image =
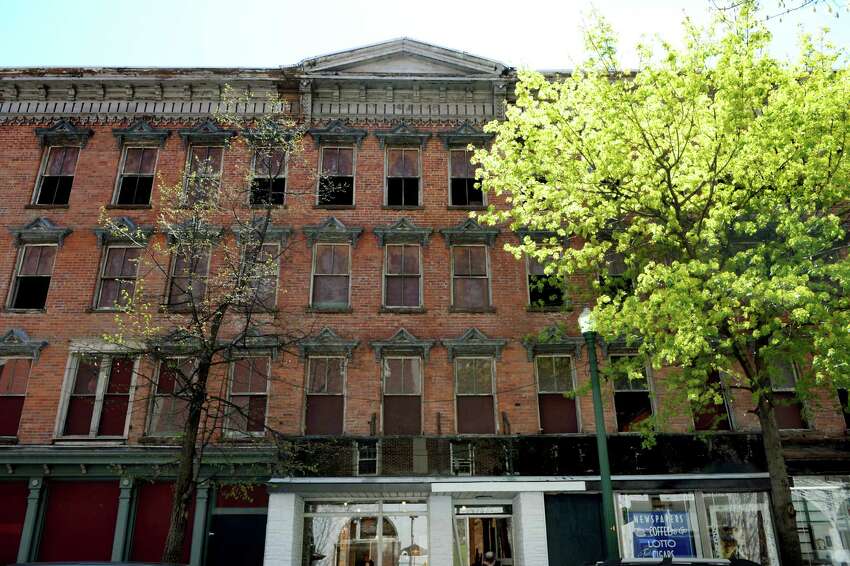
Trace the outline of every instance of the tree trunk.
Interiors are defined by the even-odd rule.
[[[205,395],[199,395],[195,394],[189,403],[187,421],[185,425],[170,516],[170,522],[162,557],[162,562],[178,564],[182,562],[184,541],[188,519],[188,515],[196,489],[194,469],[198,449],[197,445],[199,428]],[[205,387],[209,370],[209,363],[200,363],[198,369],[196,387]],[[196,510],[197,513],[205,510]]]
[[[758,405],[758,414],[761,426],[765,453],[770,480],[771,508],[777,532],[778,546],[781,563],[785,566],[796,566],[802,564],[801,550],[794,509],[792,502],[789,478],[785,464],[781,440],[770,393],[760,395]]]

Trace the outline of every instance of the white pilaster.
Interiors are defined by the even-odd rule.
[[[269,498],[267,528],[265,543],[264,566],[301,566],[301,555],[303,540],[303,499],[296,494],[271,492]]]
[[[520,492],[513,498],[513,520],[514,530],[515,566],[549,566],[548,555],[544,495],[540,492]]]
[[[440,565],[453,565],[453,551],[454,537],[452,500],[451,496],[433,495],[428,498],[429,551],[429,564]]]

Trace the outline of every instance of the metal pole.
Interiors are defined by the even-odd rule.
[[[600,383],[599,378],[596,351],[596,332],[589,331],[583,333],[588,349],[589,367],[591,378],[596,432],[596,436],[602,498],[603,524],[605,535],[607,554],[607,560],[620,560],[615,514],[615,509],[608,453],[607,441]]]

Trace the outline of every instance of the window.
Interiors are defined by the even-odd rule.
[[[136,247],[109,247],[106,251],[106,256],[103,262],[100,285],[96,305],[97,309],[110,309],[127,303],[127,298],[132,298],[135,290],[139,259],[141,249]]]
[[[386,246],[385,281],[385,291],[384,298],[386,307],[395,308],[416,308],[421,306],[420,246],[408,244],[395,244]]]
[[[189,257],[189,250],[179,251],[175,255],[172,267],[172,274],[169,293],[169,306],[176,309],[190,309],[193,305],[197,305],[203,300],[206,290],[206,282],[209,265],[209,251],[199,251]]]
[[[452,246],[452,304],[454,308],[464,310],[481,310],[490,307],[488,264],[486,247],[481,245],[473,245],[469,246]]]
[[[470,162],[473,152],[465,149],[450,150],[450,205],[461,207],[482,207],[484,203],[483,192],[475,186],[475,168]]]
[[[607,280],[601,280],[602,288],[603,292],[613,295],[615,295],[621,291],[628,294],[634,290],[633,281],[628,277],[627,270],[627,266],[625,260],[625,256],[621,253],[609,250],[605,255],[605,259],[607,268]]]
[[[564,395],[574,391],[572,367],[570,356],[536,356],[534,361],[538,391],[538,397],[541,433],[573,433],[578,432],[577,406],[574,398],[570,398]]]
[[[458,433],[471,433],[490,434],[495,433],[495,407],[493,395],[493,360],[489,358],[457,358],[455,361],[457,417],[458,422],[457,429]]]
[[[150,205],[156,163],[158,152],[157,148],[126,147],[124,151],[124,157],[118,183],[118,191],[116,196],[115,205]]]
[[[712,372],[707,379],[704,402],[694,405],[693,410],[694,425],[697,431],[718,430],[732,430],[725,388],[718,372]]]
[[[378,440],[362,440],[355,443],[356,465],[356,475],[360,476],[377,475],[379,472],[379,461],[380,445]]]
[[[286,162],[286,153],[279,149],[259,149],[254,155],[254,169],[251,188],[250,204],[254,206],[282,206],[285,201],[287,167]]]
[[[404,149],[391,148],[386,151],[387,168],[386,189],[386,205],[394,207],[419,207],[419,185],[420,181],[419,162],[419,148]]]
[[[316,244],[314,248],[314,258],[312,299],[312,306],[330,308],[347,308],[349,304],[350,280],[350,244]]]
[[[53,245],[26,245],[21,249],[17,275],[14,282],[11,304],[12,309],[44,309],[52,276],[57,246]]]
[[[564,305],[564,289],[557,276],[546,274],[544,265],[534,258],[527,258],[528,281],[529,303],[530,306],[543,308],[548,307],[560,307]]]
[[[276,305],[277,289],[279,270],[279,258],[280,252],[278,244],[264,244],[258,248],[255,261],[246,261],[249,272],[247,286],[253,291],[247,299],[249,303],[245,306],[254,310],[272,310]]]
[[[48,153],[39,182],[36,204],[43,205],[68,205],[74,178],[75,170],[80,148],[76,147],[52,146],[48,148]]]
[[[703,557],[699,527],[696,516],[694,494],[682,494],[617,494],[618,518],[621,547],[623,558],[658,558],[673,557],[678,558]]]
[[[132,358],[124,357],[79,355],[75,357],[73,365],[71,384],[61,436],[102,437],[125,437],[128,424],[130,395],[133,380],[134,364]]]
[[[195,362],[192,358],[173,358],[160,362],[153,398],[148,433],[152,435],[161,436],[170,436],[177,435],[183,432],[188,414],[188,400],[190,393],[189,387],[194,378]]]
[[[781,362],[771,371],[770,378],[775,416],[778,427],[782,430],[808,428],[804,415],[803,406],[796,393],[797,367],[793,362]]]
[[[460,476],[473,476],[475,473],[475,462],[474,445],[468,442],[464,443],[455,442],[450,444],[450,450],[451,470],[453,475]]]
[[[186,189],[186,204],[190,206],[206,201],[219,188],[223,161],[223,146],[204,146],[194,145],[190,147],[189,168]]]
[[[794,476],[791,492],[798,532],[800,537],[803,564],[807,566],[822,565],[846,564],[850,555],[850,479],[846,476],[821,476]]]
[[[421,434],[421,358],[415,357],[388,357],[383,360],[384,393],[383,402],[383,433],[389,435],[416,435]]]
[[[354,148],[336,147],[323,147],[321,157],[321,173],[319,183],[318,202],[319,206],[354,206]]]
[[[841,412],[843,416],[846,428],[850,430],[850,405],[847,404],[850,402],[850,397],[848,397],[848,389],[844,388],[839,388],[837,391]]]
[[[308,381],[305,425],[305,433],[309,435],[314,434],[326,435],[331,434],[343,434],[345,359],[341,357],[309,357],[308,362]]]
[[[31,359],[26,358],[8,358],[0,360],[0,436],[13,437],[17,436],[21,416],[27,389],[27,385],[31,364]]]
[[[230,414],[228,424],[229,432],[263,434],[265,430],[270,362],[270,357],[251,357],[238,360],[231,364]]]
[[[637,430],[638,425],[653,415],[651,395],[647,371],[640,357],[635,355],[614,354],[609,358],[612,365],[613,375],[615,412],[619,432],[628,432]]]

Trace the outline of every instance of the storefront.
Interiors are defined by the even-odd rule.
[[[841,565],[850,565],[850,476],[794,476],[792,492],[805,565],[826,564]]]

